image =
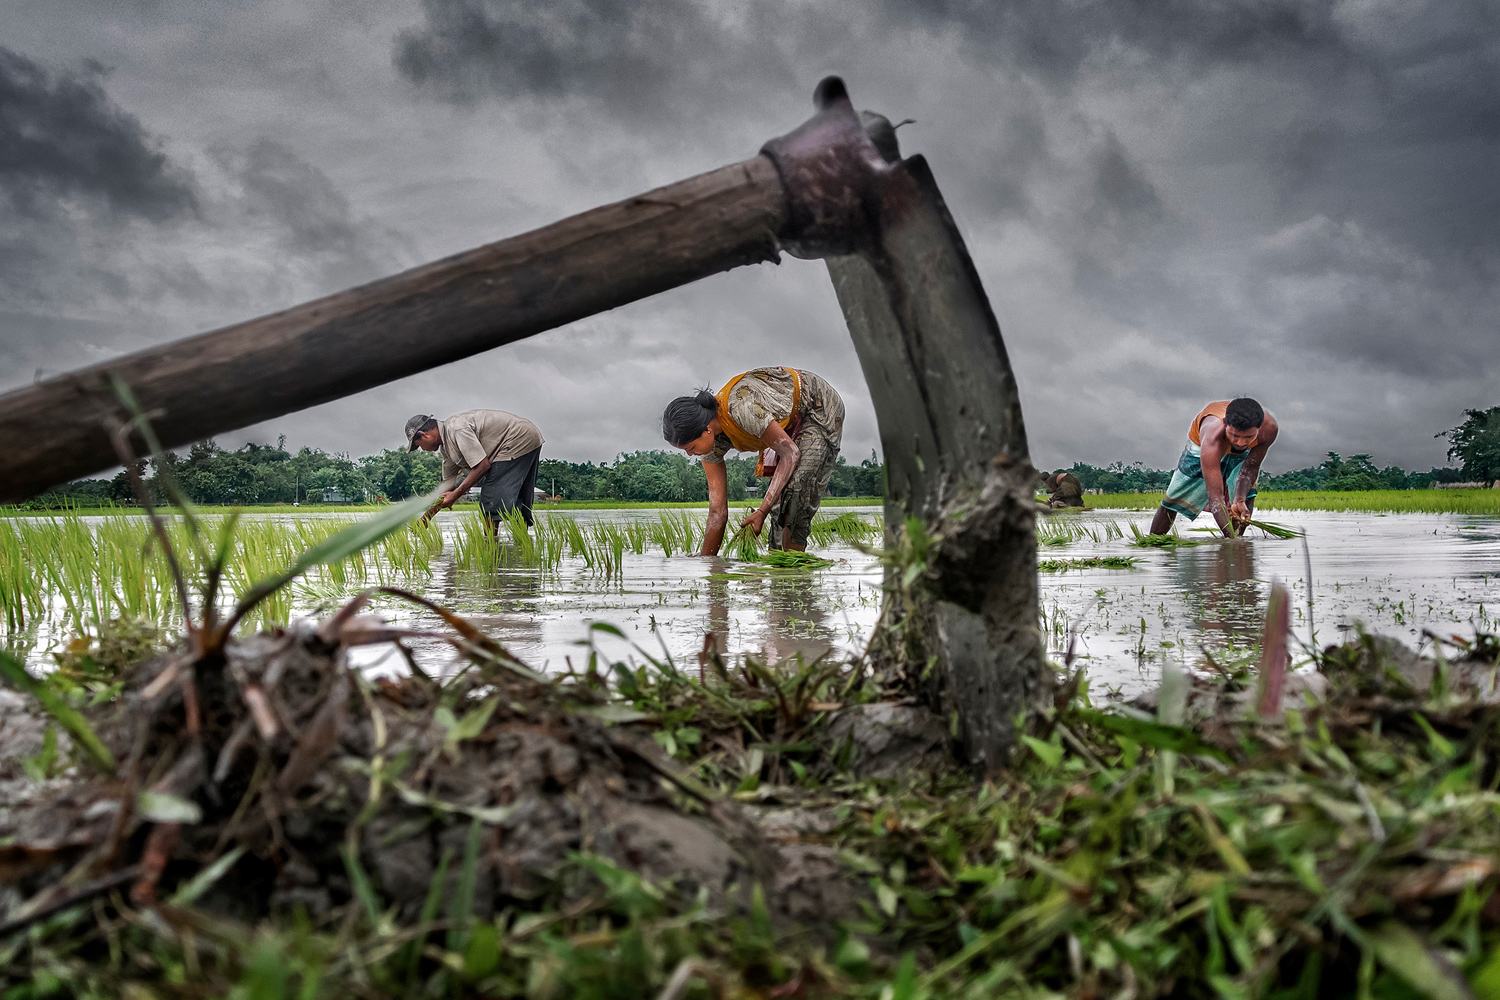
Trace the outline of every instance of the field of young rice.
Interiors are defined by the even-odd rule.
[[[295,615],[327,609],[367,587],[385,585],[426,592],[439,572],[462,574],[466,581],[499,575],[551,581],[543,586],[566,589],[559,576],[587,581],[586,587],[622,586],[627,556],[673,557],[697,552],[707,521],[702,511],[635,511],[621,518],[556,513],[539,516],[530,531],[518,514],[500,528],[498,544],[477,512],[446,513],[429,525],[414,523],[349,558],[316,568],[258,605],[246,620],[247,627],[285,623]],[[0,646],[35,657],[75,634],[92,633],[114,618],[149,622],[169,631],[181,629],[183,615],[176,580],[149,519],[134,513],[116,512],[95,517],[66,513],[37,517],[0,518]],[[305,516],[200,515],[200,535],[195,537],[180,517],[165,520],[166,540],[178,562],[190,601],[196,609],[206,569],[222,546],[227,554],[220,591],[220,607],[228,608],[258,581],[278,574],[304,552],[366,515],[316,514]],[[878,542],[882,528],[869,513],[829,512],[815,519],[813,547]],[[743,534],[733,554],[747,563],[764,553],[764,544]]]
[[[880,612],[882,570],[876,553],[883,532],[878,510],[823,511],[814,524],[811,552],[827,561],[814,568],[784,568],[766,560],[764,543],[743,533],[716,559],[687,558],[702,545],[706,511],[683,509],[546,512],[529,532],[518,518],[501,526],[498,545],[474,512],[445,512],[431,526],[403,528],[346,561],[319,567],[255,609],[248,628],[326,612],[367,586],[401,586],[473,618],[529,664],[555,670],[578,656],[579,639],[625,644],[612,655],[633,655],[631,647],[691,662],[709,634],[727,654],[754,652],[768,660],[861,650]],[[1252,529],[1252,537],[1228,543],[1182,518],[1165,545],[1141,545],[1150,511],[1110,509],[1042,515],[1037,523],[1043,626],[1054,658],[1071,647],[1104,689],[1128,693],[1150,685],[1166,661],[1198,662],[1206,651],[1222,664],[1253,652],[1271,579],[1287,581],[1296,598],[1294,621],[1307,641],[1334,642],[1362,624],[1420,645],[1425,630],[1463,633],[1493,625],[1500,602],[1500,518],[1463,514],[1290,511],[1262,515],[1307,535],[1283,539]],[[0,644],[41,668],[66,641],[116,618],[147,621],[171,632],[183,626],[176,586],[147,519],[134,514],[0,518]],[[227,604],[360,515],[312,514],[300,516],[207,517],[199,545],[179,520],[169,520],[168,536],[195,604],[204,568],[220,543],[228,546],[222,602]],[[437,618],[390,601],[377,609],[405,625],[436,628]],[[627,639],[607,639],[590,627],[598,622],[619,629]],[[1458,491],[1408,491],[1404,497]],[[1307,606],[1310,561],[1313,608]]]

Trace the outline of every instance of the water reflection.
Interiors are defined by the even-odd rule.
[[[478,627],[510,646],[533,646],[542,643],[544,635],[538,608],[543,591],[539,572],[533,569],[502,569],[495,572],[455,570],[450,563],[447,569],[442,604],[463,610],[465,617]]]
[[[1258,641],[1259,623],[1264,619],[1261,587],[1255,576],[1254,541],[1247,539],[1237,539],[1195,549],[1180,550],[1175,554],[1174,581],[1190,611],[1206,645],[1211,647],[1235,645]]]
[[[727,576],[729,569],[728,565],[723,559],[716,556],[710,560],[707,582],[708,610],[705,622],[705,653],[711,643],[713,651],[722,657],[729,651],[730,603],[729,580]]]
[[[765,597],[763,603],[765,627],[760,649],[767,663],[774,663],[800,655],[808,662],[826,654],[833,646],[833,634],[827,623],[827,607],[832,603],[831,596],[826,594],[821,573],[797,573],[770,576],[765,585]]]

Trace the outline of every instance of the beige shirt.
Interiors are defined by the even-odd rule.
[[[537,427],[527,419],[502,410],[476,409],[459,413],[439,422],[441,443],[439,450],[442,457],[442,478],[445,484],[458,479],[486,458],[493,462],[508,461],[522,456],[542,446],[544,440]]]
[[[794,391],[793,378],[783,367],[768,367],[751,371],[735,385],[727,401],[728,413],[743,430],[758,437],[763,435],[770,423],[786,419],[791,413]],[[799,416],[831,433],[841,433],[844,410],[843,402],[835,389],[817,374],[798,368],[802,384]],[[715,447],[703,457],[703,462],[720,463],[733,446],[726,434],[715,437]]]

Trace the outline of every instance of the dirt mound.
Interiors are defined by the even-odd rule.
[[[381,624],[344,615],[326,624],[265,633],[229,643],[222,657],[193,659],[190,653],[162,654],[137,667],[118,702],[90,714],[95,729],[118,763],[114,773],[0,783],[0,881],[32,902],[14,920],[129,880],[136,901],[149,902],[236,846],[244,852],[201,904],[245,919],[301,906],[314,916],[359,894],[362,880],[410,920],[434,891],[446,900],[456,891],[461,859],[471,862],[475,914],[486,915],[511,902],[562,905],[590,889],[558,878],[562,863],[576,854],[596,855],[692,896],[702,890],[713,900],[747,898],[751,883],[773,884],[780,862],[775,849],[735,804],[692,781],[619,706],[610,706],[587,678],[554,682],[534,674],[479,635],[462,640],[471,665],[458,679],[441,684],[422,676],[371,683],[346,665],[348,646],[383,638]],[[8,724],[30,744],[39,738],[21,712],[7,712]]]

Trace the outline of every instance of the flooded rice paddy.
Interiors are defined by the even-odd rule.
[[[1253,655],[1269,583],[1280,578],[1293,591],[1293,631],[1324,644],[1341,641],[1358,623],[1418,645],[1424,632],[1470,634],[1476,627],[1493,630],[1500,597],[1500,518],[1470,515],[1341,513],[1281,510],[1265,516],[1305,532],[1306,557],[1302,539],[1254,538],[1166,550],[1135,547],[1132,526],[1144,531],[1150,512],[1107,510],[1041,517],[1039,558],[1055,571],[1041,573],[1042,623],[1054,658],[1071,644],[1100,691],[1128,696],[1150,686],[1166,660],[1198,663],[1206,650],[1221,662]],[[877,557],[836,534],[814,549],[833,564],[818,570],[781,570],[741,561],[684,555],[703,513],[633,510],[538,513],[539,520],[552,519],[535,543],[557,548],[521,566],[516,559],[487,560],[477,553],[474,514],[443,513],[437,520],[441,535],[393,539],[352,564],[318,572],[286,593],[272,619],[323,613],[367,584],[400,584],[461,613],[502,641],[522,660],[547,670],[584,665],[594,644],[608,659],[651,658],[695,666],[706,639],[730,656],[753,654],[769,660],[860,652],[880,613],[882,572]],[[111,603],[57,592],[81,587],[90,570],[86,563],[58,573],[40,602],[12,621],[0,613],[4,642],[39,668],[50,663],[49,652],[111,610]],[[322,515],[246,517],[242,530],[311,537]],[[392,599],[380,599],[376,608],[385,618],[416,628],[440,627],[436,615]],[[437,640],[416,640],[413,651],[427,669],[441,670],[451,655]],[[378,671],[402,669],[391,650],[371,649],[363,662]],[[170,593],[165,600],[145,595],[150,613],[170,626]],[[878,520],[876,507],[830,512]],[[95,534],[122,530],[93,518]],[[1311,622],[1307,602],[1308,560],[1313,580]],[[1209,538],[1182,524],[1183,538]]]

